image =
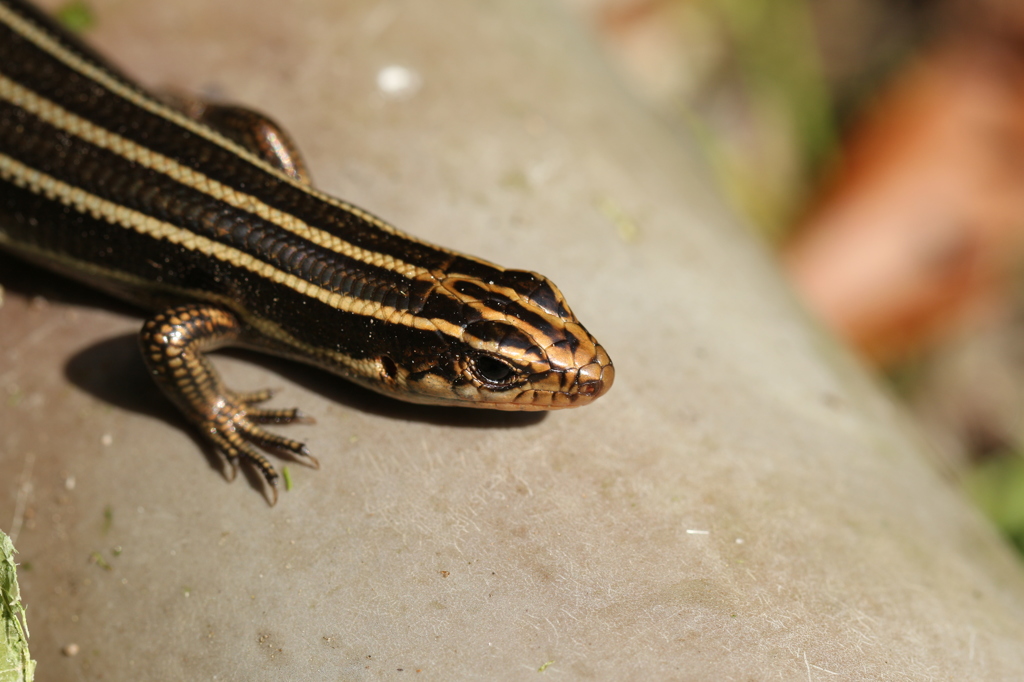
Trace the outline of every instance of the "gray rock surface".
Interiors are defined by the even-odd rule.
[[[281,387],[275,405],[299,405],[320,423],[286,430],[308,442],[323,464],[320,472],[291,464],[294,488],[270,509],[250,477],[229,484],[145,376],[131,336],[141,323],[131,310],[0,262],[6,292],[0,318],[0,523],[17,541],[39,680],[675,679],[682,680],[1005,680],[1024,671],[1024,581],[1019,563],[928,458],[924,440],[874,382],[803,315],[766,252],[745,235],[706,178],[695,144],[652,118],[620,89],[578,24],[543,0],[400,2],[271,1],[98,2],[93,42],[145,83],[211,93],[267,111],[288,128],[307,155],[317,184],[427,239],[552,277],[616,362],[616,386],[593,406],[539,418],[407,406],[373,396],[303,367],[246,355],[219,355],[215,361],[235,388]],[[71,642],[80,646],[75,658],[60,655]]]

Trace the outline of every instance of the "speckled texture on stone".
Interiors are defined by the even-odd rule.
[[[537,418],[411,407],[374,397],[302,367],[240,355],[218,355],[216,363],[237,390],[281,387],[275,405],[301,405],[319,424],[285,429],[310,443],[322,470],[290,466],[295,485],[272,510],[245,476],[228,485],[145,376],[131,335],[141,324],[132,311],[71,287],[50,287],[40,302],[38,277],[0,260],[0,282],[8,287],[0,315],[0,526],[17,536],[39,680],[226,680],[489,679],[712,680],[1009,680],[1024,670],[1024,578],[1006,548],[929,461],[923,441],[881,391],[798,310],[767,255],[738,228],[701,170],[696,146],[631,103],[575,23],[546,0],[401,2],[274,2],[95,0],[98,27],[88,38],[145,83],[211,93],[265,110],[287,127],[306,154],[319,187],[363,206],[421,237],[552,277],[617,363],[616,387],[591,407]],[[379,72],[392,65],[410,70],[412,88],[388,95],[377,89]],[[81,650],[73,659],[59,652],[72,642]]]

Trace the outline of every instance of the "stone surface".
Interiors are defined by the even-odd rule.
[[[16,537],[39,680],[165,680],[538,679],[1010,679],[1024,670],[1024,578],[1014,558],[929,460],[923,440],[881,390],[802,314],[767,254],[738,227],[702,172],[696,146],[628,100],[578,26],[549,2],[295,2],[284,12],[278,2],[97,0],[98,26],[88,38],[147,84],[211,93],[265,110],[288,128],[306,153],[318,186],[367,208],[418,236],[552,277],[617,363],[616,386],[592,407],[538,417],[413,407],[376,397],[306,368],[249,355],[219,354],[215,362],[235,388],[281,387],[277,405],[299,405],[320,423],[286,430],[310,443],[323,468],[290,467],[295,487],[270,509],[249,476],[230,484],[145,377],[132,335],[141,323],[134,311],[73,286],[56,285],[4,258],[0,278],[7,289],[0,313],[0,525]]]

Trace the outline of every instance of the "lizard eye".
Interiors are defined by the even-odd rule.
[[[508,386],[517,378],[518,372],[514,367],[505,361],[489,355],[479,355],[472,360],[471,367],[474,374],[481,382],[496,387]]]

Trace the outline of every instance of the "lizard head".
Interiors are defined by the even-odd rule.
[[[474,260],[463,259],[469,266],[433,274],[433,288],[416,316],[435,325],[438,341],[427,349],[397,347],[377,359],[378,388],[415,402],[459,405],[507,410],[547,410],[586,405],[606,393],[614,381],[614,368],[606,351],[582,325],[569,308],[559,289],[541,275],[521,270],[507,270]]]

